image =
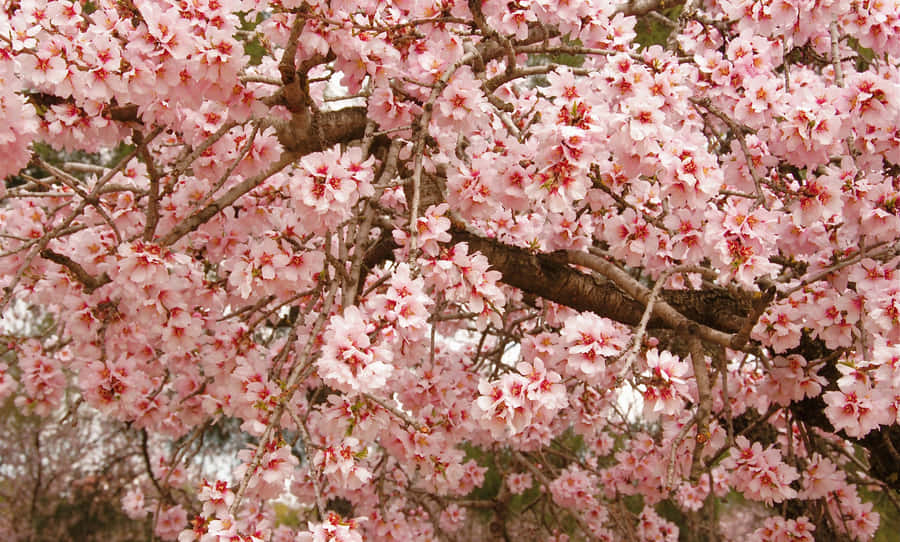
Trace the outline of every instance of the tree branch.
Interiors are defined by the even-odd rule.
[[[45,259],[51,261],[68,269],[71,274],[83,285],[85,292],[89,294],[98,288],[110,282],[111,278],[105,272],[99,277],[95,277],[91,275],[77,262],[65,255],[57,253],[50,249],[44,249],[40,251],[40,256]]]
[[[172,245],[188,233],[194,230],[224,209],[228,208],[239,198],[255,188],[267,179],[294,161],[297,157],[291,153],[284,153],[280,160],[271,165],[267,170],[234,186],[219,198],[210,203],[181,222],[159,241],[160,245],[165,246]]]
[[[563,254],[568,263],[584,266],[599,272],[608,278],[631,297],[645,306],[649,303],[651,296],[650,291],[641,285],[629,275],[607,260],[585,252],[568,251]],[[683,328],[691,323],[688,318],[665,301],[661,300],[656,303],[654,311],[668,326],[674,329]],[[732,335],[697,323],[696,331],[700,338],[706,341],[724,346],[730,346],[732,339]]]

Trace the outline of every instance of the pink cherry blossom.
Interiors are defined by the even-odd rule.
[[[328,329],[322,357],[318,363],[319,373],[324,380],[339,389],[346,391],[370,392],[379,390],[386,382],[392,371],[390,351],[372,344],[367,333],[369,324],[364,320],[361,312],[355,307],[349,307],[342,316],[334,316]]]
[[[509,491],[514,494],[521,494],[532,487],[533,481],[531,474],[527,473],[511,473],[506,478],[506,482],[509,487]]]
[[[503,528],[505,538],[677,540],[680,528],[703,516],[710,532],[735,541],[874,538],[880,519],[874,504],[882,492],[898,490],[887,472],[900,445],[892,428],[900,414],[900,14],[893,2],[719,0],[687,4],[677,16],[660,2],[395,0],[19,0],[0,9],[0,399],[6,412],[40,428],[39,438],[0,437],[0,456],[37,458],[43,473],[62,473],[35,485],[32,461],[4,466],[10,494],[47,490],[26,507],[17,499],[0,500],[0,538],[39,539],[40,517],[51,517],[55,499],[75,499],[83,486],[57,490],[56,482],[118,448],[118,438],[139,454],[116,460],[130,475],[114,500],[157,538],[182,542],[485,539]],[[56,441],[85,430],[81,415],[97,416],[80,462],[53,466]],[[664,28],[668,38],[648,44],[647,28]],[[0,425],[6,436],[25,429],[19,422]],[[4,441],[31,447],[5,454]]]

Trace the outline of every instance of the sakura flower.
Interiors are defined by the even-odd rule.
[[[890,423],[890,411],[889,406],[893,398],[884,396],[879,391],[873,390],[862,384],[846,384],[838,391],[829,391],[822,395],[826,404],[825,412],[836,430],[843,430],[849,435],[855,437],[862,437],[880,425]]]
[[[420,277],[415,279],[411,279],[411,271],[408,264],[404,263],[399,265],[391,280],[388,290],[382,295],[376,295],[372,302],[375,312],[389,322],[395,322],[398,326],[397,332],[408,341],[420,340],[424,337],[427,330],[428,308],[433,302],[424,292],[424,280]]]
[[[609,319],[598,317],[590,313],[586,313],[567,320],[562,331],[561,335],[565,341],[569,355],[567,368],[570,374],[581,375],[591,380],[601,381],[608,376],[607,360],[620,354],[626,348],[628,338],[623,328]]]
[[[750,539],[754,542],[814,542],[813,532],[816,526],[804,516],[799,517],[795,519],[786,519],[779,516],[775,516],[766,519],[763,526],[757,529],[751,534]]]
[[[333,513],[329,513],[324,523],[308,523],[309,532],[300,533],[297,538],[298,542],[362,542],[363,538],[359,530],[359,522],[362,518],[346,520]]]
[[[771,446],[764,450],[759,442],[750,443],[744,436],[738,436],[735,440],[737,447],[731,449],[729,457],[723,462],[722,466],[732,471],[733,485],[750,498],[767,502],[780,502],[797,496],[797,492],[789,485],[799,477],[796,469],[784,463],[780,453]]]
[[[561,506],[577,509],[581,509],[594,503],[595,499],[594,494],[596,483],[595,477],[589,473],[574,465],[564,470],[556,479],[551,482],[549,489],[554,501]]]
[[[231,516],[227,516],[222,519],[215,519],[210,521],[207,527],[207,534],[210,536],[217,537],[213,540],[227,540],[235,538],[238,536],[236,521]]]
[[[497,381],[490,382],[483,378],[477,387],[480,395],[473,406],[473,415],[497,437],[520,433],[531,421],[533,414],[527,407],[524,392],[527,382],[522,376],[507,374]]]
[[[816,499],[825,497],[833,493],[844,485],[845,475],[831,460],[818,454],[815,454],[811,463],[807,468],[803,478],[804,483],[803,488],[802,497],[808,499]]]
[[[659,516],[653,508],[646,506],[639,517],[638,528],[638,533],[642,540],[650,540],[662,542],[675,542],[678,540],[679,530],[677,526]]]
[[[6,363],[0,362],[0,402],[4,401],[9,396],[14,392],[17,387],[17,381],[8,373],[9,367]]]
[[[68,70],[65,61],[60,57],[44,51],[40,51],[33,55],[26,55],[22,58],[23,68],[32,74],[32,80],[34,84],[38,86],[49,85],[57,85],[67,76]]]
[[[772,400],[778,404],[787,405],[793,401],[799,401],[806,397],[815,397],[819,395],[822,389],[828,382],[825,378],[817,374],[817,368],[808,368],[808,364],[804,358],[796,353],[786,357],[778,356],[771,361],[772,367],[763,384]]]
[[[203,504],[203,514],[210,516],[219,516],[226,514],[234,499],[234,494],[229,488],[227,482],[220,480],[211,483],[204,479],[201,485],[198,498]]]
[[[506,482],[512,494],[521,494],[532,487],[533,483],[532,477],[530,473],[512,473],[506,476]]]
[[[463,527],[466,516],[466,509],[462,508],[455,504],[451,504],[441,512],[439,521],[442,529],[447,532],[455,532]]]
[[[313,459],[324,475],[331,477],[343,487],[357,489],[366,483],[373,476],[370,471],[358,463],[358,459],[366,454],[359,440],[353,437],[346,437],[338,446],[329,446],[317,452]]]
[[[144,499],[144,492],[137,488],[132,488],[123,496],[122,501],[123,509],[128,517],[136,520],[145,517],[148,513],[148,509]]]
[[[187,522],[187,512],[180,505],[162,508],[159,514],[154,529],[154,533],[161,538],[165,540],[175,540]]]
[[[20,352],[19,363],[22,373],[20,379],[26,393],[15,398],[15,405],[20,408],[32,408],[37,415],[46,415],[60,404],[63,396],[66,380],[62,370],[62,365],[56,357],[44,353],[39,343],[30,340]]]
[[[321,357],[317,363],[319,374],[328,384],[343,391],[353,391],[364,393],[376,391],[383,387],[393,370],[390,351],[372,344],[368,334],[370,325],[364,318],[358,307],[352,306],[346,309],[341,317],[337,315],[332,318],[325,334]]]
[[[541,359],[535,358],[532,363],[520,362],[517,366],[518,372],[529,380],[525,387],[525,394],[528,399],[540,403],[543,408],[553,411],[559,410],[567,406],[568,402],[565,393],[565,387],[561,382],[561,376],[553,371],[547,371]]]
[[[466,123],[477,123],[484,118],[482,93],[480,89],[480,85],[476,80],[469,67],[466,66],[455,71],[450,82],[444,90],[438,103],[437,111],[438,115],[437,122],[451,126],[460,126]]]
[[[667,351],[660,352],[655,348],[646,352],[646,361],[650,374],[643,393],[645,414],[653,418],[659,415],[674,415],[682,406],[684,397],[688,397],[688,388],[686,378],[690,370],[690,364]]]
[[[417,243],[421,251],[428,256],[433,257],[437,256],[439,252],[439,243],[444,243],[450,241],[451,237],[447,232],[451,226],[449,218],[443,216],[449,208],[449,204],[443,203],[438,205],[431,205],[417,220]],[[393,235],[395,240],[399,243],[405,243],[408,233],[404,231],[394,230]]]

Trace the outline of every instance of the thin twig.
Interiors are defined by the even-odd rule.
[[[544,487],[549,488],[552,483],[545,474],[519,451],[512,451],[513,455],[521,465],[522,465],[533,474]],[[580,513],[574,510],[572,516],[585,535],[590,540],[596,540],[591,530]]]
[[[878,247],[884,246],[887,242],[882,242],[866,247],[861,247],[857,254],[846,260],[837,263],[823,270],[817,272],[801,280],[799,284],[785,291],[777,293],[778,299],[783,299],[811,284],[827,278],[836,271],[859,262],[866,257],[876,260],[882,260],[892,258],[900,252],[900,240],[892,245],[874,254],[868,251]]]
[[[621,378],[625,376],[636,358],[642,344],[648,323],[653,312],[653,308],[664,285],[673,274],[680,273],[698,272],[709,271],[695,266],[677,266],[662,273],[658,278],[653,288],[650,292],[645,308],[638,326],[633,336],[632,343],[625,356],[625,360],[622,368],[619,372],[618,378]]]
[[[418,230],[417,225],[421,192],[421,182],[423,166],[425,142],[435,103],[449,83],[452,76],[461,66],[471,62],[477,57],[471,52],[464,55],[451,67],[444,72],[441,77],[434,85],[427,101],[423,106],[423,111],[416,124],[414,135],[416,139],[413,152],[414,164],[412,179],[413,191],[412,200],[410,204],[409,247],[408,260],[411,268],[415,269],[415,262],[418,250]]]
[[[755,133],[755,130],[737,122],[715,106],[709,98],[690,98],[691,103],[701,107],[718,118],[733,132],[737,139],[745,159],[748,170],[753,180],[758,204],[769,210],[769,206],[762,189],[763,179],[756,170],[751,153],[747,144],[745,135]]]
[[[83,285],[85,292],[89,294],[98,288],[112,281],[109,276],[105,271],[99,278],[91,275],[78,263],[67,256],[55,252],[49,249],[40,250],[40,256],[45,259],[67,268],[78,281]]]
[[[316,505],[320,521],[326,517],[325,511],[326,511],[320,488],[319,479],[321,473],[316,465],[310,452],[312,441],[308,430],[303,420],[300,419],[292,409],[288,408],[288,412],[302,434],[302,442],[306,459],[309,466],[310,474],[314,489]]]
[[[240,164],[243,159],[247,156],[252,147],[259,130],[259,123],[254,123],[250,136],[237,157],[216,183],[209,191],[208,198],[212,198],[225,184],[232,174]]]
[[[400,410],[390,405],[385,401],[368,393],[364,393],[363,396],[367,399],[378,405],[402,421],[406,427],[424,433],[429,433],[430,429],[424,424],[421,425],[406,414]]]
[[[666,474],[665,483],[665,487],[670,490],[673,490],[675,464],[677,453],[677,449],[686,437],[691,428],[697,423],[697,414],[695,413],[682,428],[673,440],[671,446],[669,454],[669,459]]]
[[[841,59],[839,55],[839,39],[836,22],[832,21],[829,25],[830,46],[831,59],[834,71],[835,79],[836,84],[840,87],[844,86],[843,70],[841,64]]]

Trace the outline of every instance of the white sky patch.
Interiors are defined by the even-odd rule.
[[[366,98],[362,96],[354,97],[349,97],[349,89],[343,86],[340,82],[344,76],[343,72],[335,71],[331,75],[326,84],[323,94],[325,102],[321,108],[324,111],[330,111],[337,110],[349,107],[362,106],[366,106]],[[369,85],[369,80],[368,76],[362,86],[363,88],[362,93]]]

